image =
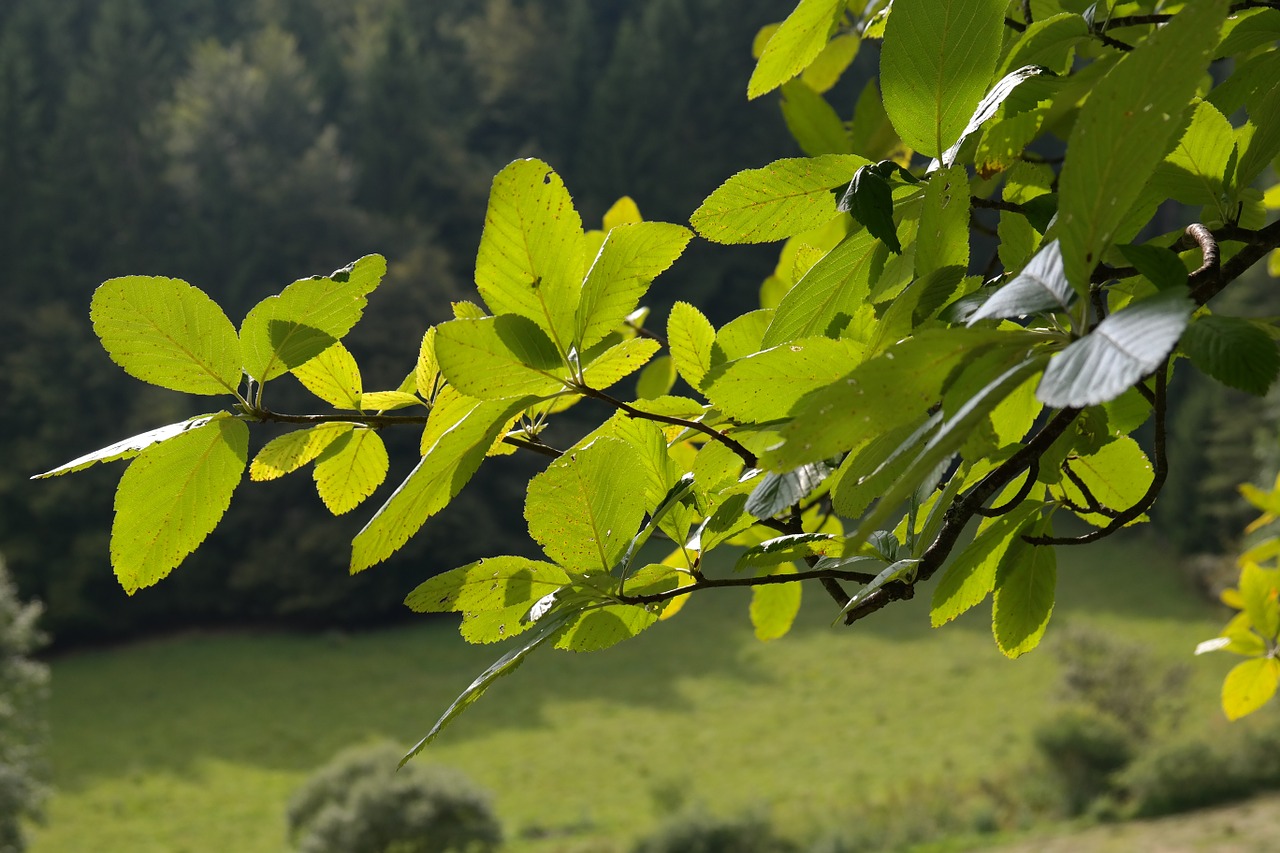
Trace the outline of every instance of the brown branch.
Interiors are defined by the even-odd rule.
[[[356,412],[345,414],[341,413],[327,414],[291,414],[281,413],[258,407],[246,409],[246,414],[253,420],[260,422],[282,423],[312,425],[327,423],[344,422],[375,427],[381,427],[399,425],[421,425],[427,423],[428,415],[397,416],[393,415],[368,415]]]
[[[1111,535],[1137,519],[1151,508],[1163,487],[1168,473],[1166,420],[1166,396],[1169,361],[1167,357],[1155,374],[1155,432],[1153,444],[1153,480],[1143,497],[1132,506],[1117,513],[1107,525],[1078,537],[1024,536],[1024,540],[1033,545],[1081,545],[1097,541]]]
[[[997,507],[977,507],[976,514],[983,517],[997,517],[1008,513],[1018,506],[1026,498],[1038,477],[1039,469],[1039,459],[1032,459],[1027,469],[1024,481],[1018,492],[1007,502]]]
[[[1034,464],[1065,431],[1080,413],[1081,409],[1067,408],[1058,411],[1032,439],[962,496],[944,514],[944,521],[935,539],[922,554],[916,569],[916,579],[913,583],[893,582],[881,587],[845,614],[844,623],[851,624],[881,609],[892,601],[909,599],[914,596],[914,584],[928,580],[944,564],[970,521],[984,504],[1017,475]]]
[[[1012,18],[1005,15],[1004,20],[1004,25],[1019,33],[1026,31],[1027,25]]]
[[[693,584],[657,593],[637,595],[621,595],[616,598],[624,604],[637,605],[659,603],[679,596],[713,588],[748,587],[795,582],[814,579],[839,581],[844,580],[865,584],[873,581],[876,575],[867,573],[832,569],[824,569],[783,574],[752,577],[702,578]],[[847,596],[842,602],[847,602]]]
[[[677,426],[698,431],[719,442],[735,452],[749,468],[757,467],[757,457],[741,443],[710,426],[700,422],[648,412],[638,409],[602,391],[576,383],[573,388],[585,396],[600,400],[614,406],[631,417]]]

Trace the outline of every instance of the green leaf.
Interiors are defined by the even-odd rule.
[[[1115,237],[1119,227],[1153,173],[1173,145],[1185,106],[1195,93],[1208,64],[1227,10],[1226,0],[1203,0],[1187,5],[1173,19],[1125,55],[1094,88],[1081,109],[1068,141],[1068,154],[1060,175],[1060,208],[1058,232],[1068,279],[1079,294],[1085,295],[1091,273]]]
[[[973,134],[979,130],[996,114],[1000,107],[1023,82],[1046,73],[1047,69],[1034,65],[1026,65],[1004,75],[981,100],[958,138],[930,167],[930,171],[939,167],[949,167],[954,164],[964,142]]]
[[[535,159],[517,160],[503,169],[494,180],[476,264],[476,284],[485,303],[494,314],[515,313],[532,320],[547,332],[559,351],[566,354],[573,341],[585,259],[581,219],[560,177],[547,164]]]
[[[210,534],[225,512],[247,464],[248,428],[242,421],[223,416],[145,450],[131,463],[120,480],[115,499],[115,512],[110,547],[112,565],[123,588],[129,595],[164,578]]]
[[[564,388],[562,377],[566,372],[563,358],[541,327],[523,315],[505,314],[476,320],[452,320],[436,327],[435,350],[441,371],[450,384],[466,395],[480,399],[503,399],[533,395],[548,395]]]
[[[1187,329],[1181,345],[1196,367],[1224,384],[1260,396],[1266,394],[1280,372],[1280,353],[1270,335],[1249,321],[1241,318],[1212,315],[1198,318]]]
[[[431,400],[438,389],[439,383],[443,381],[435,354],[434,342],[437,329],[433,326],[425,332],[420,346],[418,359],[416,363],[414,376],[416,390],[423,399]]]
[[[521,604],[528,606],[571,582],[562,568],[551,563],[514,556],[501,556],[483,559],[433,577],[416,587],[405,599],[405,605],[415,612],[476,612],[493,611]]]
[[[1117,511],[1124,510],[1138,503],[1148,490],[1153,478],[1152,465],[1135,440],[1127,436],[1121,436],[1090,454],[1069,458],[1067,464],[1102,506]],[[1069,477],[1063,477],[1059,485],[1069,500],[1080,506],[1086,505],[1086,499],[1076,483]],[[1081,514],[1084,519],[1097,526],[1104,526],[1111,520],[1107,517],[1095,514]]]
[[[230,416],[226,412],[213,415],[205,415],[154,429],[122,440],[99,450],[82,456],[62,465],[40,474],[34,476],[30,479],[40,479],[58,476],[83,470],[97,464],[127,459],[131,459],[150,446],[161,443],[191,430],[201,427],[217,418]]]
[[[789,132],[806,155],[817,156],[828,154],[853,154],[852,143],[848,131],[840,117],[826,99],[800,79],[785,84],[782,88],[781,110]]]
[[[1002,37],[1005,3],[994,0],[895,0],[887,25],[881,55],[881,78],[885,106],[896,130],[906,144],[929,157],[936,157],[956,141],[988,88],[998,61]]]
[[[1055,240],[1044,245],[1015,278],[1002,286],[969,317],[968,322],[970,326],[982,320],[1025,316],[1046,311],[1058,312],[1067,310],[1073,300],[1074,294],[1064,272],[1059,242]]]
[[[868,165],[860,168],[855,173],[849,186],[840,199],[839,210],[848,212],[873,236],[884,243],[893,253],[902,254],[902,247],[899,241],[893,216],[894,204],[890,184],[875,166]]]
[[[776,88],[800,73],[817,58],[827,44],[827,37],[838,15],[844,11],[845,0],[802,0],[772,35],[764,48],[748,83],[748,99],[754,99]]]
[[[1273,697],[1280,682],[1280,662],[1271,657],[1261,657],[1238,664],[1229,672],[1224,682],[1222,692],[1222,703],[1224,711],[1229,720],[1237,720],[1259,709]]]
[[[331,422],[319,424],[309,428],[291,432],[271,440],[258,452],[250,466],[250,478],[254,481],[267,481],[279,478],[298,469],[319,457],[321,453],[335,441],[351,432],[357,426],[352,423]]]
[[[759,585],[753,587],[749,613],[756,637],[763,642],[781,638],[789,632],[799,611],[802,599],[802,590],[799,582]],[[788,563],[784,563],[769,573],[773,575],[795,574],[795,567]]]
[[[278,295],[263,300],[249,312],[241,326],[240,336],[245,372],[259,382],[266,382],[304,364],[324,351],[347,334],[362,316],[370,283],[367,275],[351,276],[349,272],[344,283],[330,278],[312,278],[299,280],[288,286]],[[370,256],[357,263],[377,270],[375,286],[386,266],[381,256]]]
[[[1195,105],[1189,126],[1174,149],[1156,169],[1152,182],[1167,196],[1187,204],[1217,206],[1224,189],[1224,165],[1230,158],[1235,142],[1234,132],[1228,120],[1211,103],[1200,101]]]
[[[1106,318],[1086,336],[1074,342],[1051,359],[1037,392],[1037,398],[1047,405],[1059,408],[1091,406],[1114,399],[1143,377],[1155,370],[1177,343],[1194,307],[1185,294],[1177,291],[1166,291],[1130,305]]]
[[[859,229],[848,236],[810,268],[782,299],[762,340],[762,347],[773,347],[793,340],[823,335],[839,315],[851,316],[868,300],[871,282],[878,278],[889,250],[866,229]]]
[[[588,349],[620,326],[634,309],[654,278],[671,266],[682,253],[692,237],[690,230],[677,225],[653,222],[642,222],[616,227],[610,230],[586,277],[575,317],[577,346],[580,352]]]
[[[359,407],[360,411],[382,412],[423,405],[423,401],[414,394],[406,391],[376,391],[361,393],[359,400]]]
[[[519,667],[532,651],[556,635],[573,614],[567,611],[547,617],[538,623],[538,629],[533,635],[505,654],[476,678],[450,706],[424,738],[415,744],[400,762],[400,767],[419,753],[438,736],[443,729],[467,708],[481,697],[498,678],[509,674]]]
[[[1233,15],[1228,19],[1223,29],[1223,37],[1215,52],[1215,59],[1250,52],[1255,48],[1274,43],[1280,39],[1280,10],[1270,9],[1249,9]]]
[[[370,496],[385,479],[389,465],[389,458],[382,440],[374,430],[361,427],[353,430],[344,438],[329,445],[316,461],[313,473],[319,496],[332,514],[341,515],[353,509]]]
[[[874,509],[863,517],[850,539],[855,542],[861,542],[888,521],[891,514],[914,493],[919,496],[923,487],[925,495],[935,487],[951,456],[963,446],[975,429],[995,407],[1043,365],[1043,357],[1026,357],[1025,347],[1011,347],[1011,355],[1026,359],[1013,365],[971,396],[954,413],[944,412],[947,416],[924,444],[910,464],[880,497]]]
[[[587,386],[598,390],[607,388],[646,365],[649,361],[660,349],[661,345],[653,339],[636,337],[624,340],[606,349],[583,367],[582,375]]]
[[[739,172],[714,191],[691,216],[691,224],[700,236],[717,243],[758,243],[779,240],[822,226],[839,214],[832,189],[847,184],[858,169],[870,161],[855,155],[827,155],[819,157],[780,160],[762,168]]]
[[[1249,186],[1254,180],[1280,152],[1280,87],[1272,84],[1246,98],[1249,115],[1249,123],[1256,128],[1241,152],[1233,184],[1237,189]]]
[[[770,518],[797,503],[812,492],[836,470],[835,466],[826,462],[815,462],[784,473],[767,473],[752,491],[745,507],[746,511],[757,518],[763,519]]]
[[[713,367],[725,362],[735,360],[761,351],[763,337],[772,319],[774,311],[761,309],[737,316],[720,328],[717,333],[712,355],[712,363]]]
[[[1117,247],[1124,258],[1161,291],[1186,287],[1188,280],[1188,272],[1178,255],[1169,249],[1149,244],[1122,244]]]
[[[95,331],[112,361],[133,377],[167,389],[201,395],[235,394],[241,378],[240,344],[234,327],[218,305],[200,290],[181,280],[159,277],[133,276],[106,280],[93,294],[90,314]]]
[[[689,303],[677,301],[672,307],[667,326],[668,345],[677,370],[687,383],[695,389],[700,388],[703,379],[710,367],[715,339],[715,330],[710,321]]]
[[[568,569],[579,572],[610,571],[623,555],[632,536],[639,528],[646,510],[643,491],[634,481],[641,471],[642,463],[635,449],[618,439],[600,437],[585,446],[569,450],[529,482],[525,512],[530,534],[549,556]]]
[[[849,372],[857,362],[858,347],[850,342],[821,337],[814,337],[794,341],[716,367],[707,374],[704,390],[713,404],[732,419],[744,422],[762,423],[786,417],[797,402],[807,393],[830,384]]]
[[[857,56],[861,41],[856,33],[844,32],[831,38],[818,56],[802,73],[801,80],[814,91],[820,93],[827,92],[835,86]]]
[[[969,264],[969,238],[970,198],[968,177],[963,167],[956,166],[936,171],[931,177],[927,185],[921,210],[915,253],[915,276],[924,278],[946,267],[956,267],[963,271]]]
[[[1022,532],[1026,522],[1041,509],[1039,504],[1027,501],[1007,513],[984,523],[972,542],[951,563],[933,591],[930,614],[931,624],[936,628],[948,623],[983,601],[994,588],[997,568],[1014,539]]]
[[[331,273],[328,278],[333,281],[346,286],[354,292],[367,296],[378,287],[387,270],[385,258],[377,254],[371,254],[363,257]]]
[[[317,356],[291,372],[313,394],[339,409],[359,410],[362,393],[362,378],[356,361],[342,343],[335,343]]]
[[[674,385],[677,375],[673,360],[667,356],[662,356],[652,361],[646,366],[637,380],[636,391],[636,396],[641,399],[655,399],[669,393]]]
[[[1007,657],[1015,658],[1035,648],[1042,638],[1054,606],[1057,576],[1056,553],[1052,547],[1032,546],[1019,536],[1014,537],[1001,559],[996,572],[993,606],[993,631],[998,647]]]
[[[834,535],[823,533],[805,533],[779,536],[749,548],[742,554],[735,565],[735,572],[747,567],[770,567],[815,555],[825,555],[833,551],[838,553],[841,543]]]
[[[841,610],[841,616],[853,609],[873,593],[889,583],[902,580],[907,581],[914,577],[920,560],[916,558],[909,558],[895,561],[877,574],[875,578],[865,585],[852,596],[849,601]]]
[[[885,431],[852,449],[842,462],[832,489],[832,501],[836,512],[845,517],[854,518],[861,516],[876,497],[880,496],[901,474],[913,459],[912,452],[920,446],[940,420],[940,414],[933,417],[922,418]]]
[[[881,433],[918,420],[938,399],[945,379],[956,366],[984,346],[1013,339],[1009,334],[983,330],[952,329],[925,332],[891,347],[882,354],[858,366],[842,380],[808,395],[792,412],[792,421],[780,431],[786,443],[763,454],[762,465],[771,470],[785,470],[809,462],[825,459],[862,444]]]
[[[1252,627],[1266,640],[1275,640],[1280,631],[1280,569],[1264,569],[1249,560],[1242,568],[1239,585],[1239,591],[1244,604],[1244,610]]]
[[[1065,12],[1035,20],[1016,40],[1001,63],[997,72],[1002,77],[1014,69],[1031,65],[1046,66],[1059,74],[1069,72],[1073,46],[1088,37],[1088,25],[1082,16]]]
[[[417,466],[353,540],[351,571],[355,573],[383,561],[405,544],[424,523],[458,494],[483,460],[488,450],[514,415],[536,402],[536,397],[513,401],[478,401],[452,394],[453,405],[441,405],[442,393],[431,413],[424,435],[425,451]]]
[[[602,650],[634,636],[657,622],[661,609],[627,605],[606,605],[592,608],[580,613],[567,624],[556,639],[555,648],[579,652],[585,652]]]

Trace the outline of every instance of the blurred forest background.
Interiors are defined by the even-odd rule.
[[[491,176],[514,157],[543,157],[561,172],[589,224],[622,194],[634,196],[646,218],[681,222],[729,173],[801,153],[789,139],[775,101],[746,102],[753,36],[795,5],[788,0],[6,0],[0,4],[0,356],[0,459],[0,546],[25,598],[40,597],[56,644],[66,645],[201,624],[375,625],[407,617],[402,595],[424,577],[487,554],[529,550],[523,529],[503,522],[519,518],[518,457],[490,467],[392,563],[353,578],[346,573],[350,540],[372,510],[330,519],[304,476],[244,487],[219,531],[165,583],[126,599],[107,563],[111,499],[120,466],[103,466],[72,479],[30,483],[28,476],[132,434],[209,410],[216,404],[144,386],[121,373],[99,348],[88,319],[89,295],[103,279],[132,273],[185,278],[215,296],[236,324],[248,308],[296,278],[329,271],[372,251],[387,255],[391,271],[350,341],[366,373],[366,387],[393,388],[412,367],[422,329],[449,316],[449,301],[468,297]],[[1157,521],[1183,552],[1228,548],[1251,512],[1235,499],[1234,485],[1275,466],[1273,405],[1193,382],[1181,387],[1173,477]],[[697,303],[718,323],[749,307],[776,257],[772,247],[722,249],[698,242],[654,290],[656,324],[677,297]],[[876,64],[874,50],[865,48],[853,75],[829,97],[846,116]],[[416,436],[402,436],[388,485],[368,506],[375,506],[411,468]],[[1280,301],[1244,286],[1241,313],[1280,314]]]

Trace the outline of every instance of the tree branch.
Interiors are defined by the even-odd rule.
[[[1079,537],[1023,536],[1024,540],[1034,545],[1080,545],[1094,542],[1113,534],[1141,516],[1153,505],[1164,485],[1168,471],[1166,421],[1167,408],[1166,404],[1167,380],[1169,361],[1167,357],[1155,374],[1155,432],[1153,444],[1153,480],[1144,496],[1131,507],[1117,513],[1106,526]]]
[[[656,593],[637,595],[621,595],[616,597],[621,603],[635,605],[659,603],[679,596],[713,588],[748,587],[786,583],[815,579],[836,581],[845,580],[866,584],[873,580],[876,575],[867,573],[829,569],[797,572],[789,574],[759,576],[754,577],[706,578],[701,579],[690,585]],[[847,596],[843,601],[847,602]]]
[[[721,443],[736,453],[749,468],[757,467],[757,457],[741,443],[710,426],[700,422],[660,414],[645,412],[617,399],[602,391],[577,383],[573,388],[585,396],[600,400],[614,406],[631,417],[682,427],[700,432]]]
[[[932,544],[922,554],[913,583],[896,582],[887,584],[874,592],[845,614],[845,624],[851,624],[881,609],[893,601],[913,598],[915,584],[929,579],[944,564],[968,523],[988,501],[1015,476],[1035,463],[1065,431],[1080,413],[1081,409],[1067,408],[1061,410],[1029,441],[996,469],[986,476],[945,511],[943,523]]]

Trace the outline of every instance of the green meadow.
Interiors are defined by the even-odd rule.
[[[765,808],[782,831],[803,840],[835,827],[859,803],[892,801],[917,786],[1010,776],[1032,758],[1031,732],[1053,709],[1058,662],[1045,648],[1012,662],[1001,656],[990,637],[988,604],[941,632],[929,629],[927,599],[896,605],[851,629],[831,627],[832,607],[813,590],[791,635],[766,645],[754,639],[746,615],[748,597],[729,589],[690,603],[683,614],[602,655],[540,652],[459,719],[421,759],[456,766],[492,791],[514,851],[586,850],[593,838],[629,842],[672,813],[692,807],[725,814]],[[500,650],[466,645],[444,618],[366,634],[201,633],[64,656],[53,663],[54,792],[33,853],[223,853],[274,853],[285,849],[283,805],[306,775],[345,746],[385,738],[409,745]],[[1059,550],[1059,600],[1045,645],[1065,624],[1085,624],[1147,644],[1162,661],[1192,663],[1188,718],[1194,726],[1225,726],[1216,698],[1227,658],[1190,658],[1196,641],[1215,635],[1225,615],[1193,594],[1167,552],[1135,532],[1103,547]]]

